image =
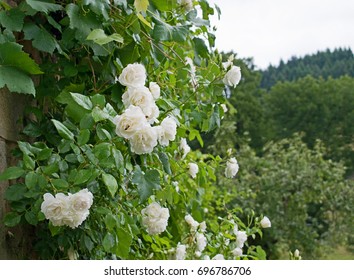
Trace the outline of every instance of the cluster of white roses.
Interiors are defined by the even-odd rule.
[[[93,195],[88,189],[84,189],[74,194],[70,194],[66,195],[62,193],[56,194],[54,198],[53,194],[47,193],[43,196],[44,200],[41,206],[41,210],[44,214],[46,218],[50,220],[54,226],[62,226],[66,225],[72,228],[75,228],[82,224],[83,221],[87,218],[89,214],[89,210],[93,202]]]
[[[204,220],[202,223],[197,222],[189,213],[185,217],[185,221],[186,221],[190,228],[190,230],[193,235],[193,240],[196,246],[196,249],[194,253],[197,258],[201,257],[202,253],[206,247],[207,245],[207,239],[205,235],[204,234],[206,230],[206,224]],[[180,243],[177,245],[175,258],[178,260],[184,260],[186,256],[186,245],[180,244]]]
[[[153,202],[141,211],[142,217],[142,222],[143,224],[146,228],[147,232],[151,235],[159,234],[165,231],[168,224],[169,214],[169,209],[167,208],[161,207],[157,202]]]
[[[121,84],[127,87],[127,89],[121,98],[126,109],[123,113],[115,118],[116,128],[117,135],[129,140],[131,147],[131,151],[137,154],[142,154],[151,153],[158,143],[163,146],[167,146],[169,142],[174,140],[176,135],[177,125],[175,119],[169,116],[162,120],[161,124],[155,127],[151,125],[158,122],[159,109],[155,102],[160,96],[160,88],[158,84],[154,82],[149,82],[149,89],[144,85],[147,78],[145,67],[141,64],[135,63],[127,65],[123,70],[118,80]]]

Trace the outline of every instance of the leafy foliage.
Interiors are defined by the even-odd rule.
[[[316,78],[322,77],[322,78],[326,79],[330,77],[334,78],[338,78],[345,75],[352,77],[354,77],[354,57],[351,49],[343,49],[339,48],[332,52],[328,49],[325,51],[320,51],[312,55],[307,55],[301,58],[294,57],[286,62],[281,61],[277,68],[271,65],[264,71],[262,71],[262,77],[261,86],[264,88],[269,89],[279,81],[294,81],[309,75]]]
[[[4,223],[10,227],[25,223],[32,225],[35,231],[34,248],[40,259],[63,259],[75,255],[82,259],[167,259],[176,257],[173,251],[180,242],[188,246],[187,259],[210,257],[220,253],[231,259],[237,258],[231,252],[237,241],[232,231],[236,224],[251,240],[262,233],[258,218],[250,212],[247,224],[239,218],[240,209],[226,208],[215,185],[217,178],[214,173],[226,163],[221,158],[196,151],[185,154],[178,148],[181,138],[197,139],[202,146],[201,131],[210,131],[220,126],[223,113],[220,106],[225,100],[223,78],[225,71],[222,66],[222,57],[212,50],[215,38],[209,25],[209,16],[215,12],[205,0],[194,3],[203,12],[200,18],[195,8],[189,11],[174,1],[77,1],[25,1],[1,14],[2,33],[0,51],[8,55],[0,56],[1,68],[7,71],[0,85],[19,92],[35,94],[38,106],[26,109],[32,117],[25,119],[24,137],[15,152],[19,160],[18,166],[9,168],[0,175],[1,180],[20,179],[7,189],[6,196],[11,205],[11,211],[6,215]],[[131,152],[128,141],[116,134],[115,117],[124,111],[122,96],[125,89],[115,81],[127,64],[142,63],[146,69],[149,82],[157,82],[161,89],[161,98],[155,102],[160,110],[160,120],[169,115],[179,122],[176,139],[166,147],[159,145],[149,154],[138,155]],[[73,194],[86,188],[93,194],[93,202],[88,218],[76,229],[55,225],[46,219],[41,209],[44,194]],[[154,201],[169,209],[168,229],[159,235],[149,235],[143,225],[141,211]],[[189,213],[199,222],[206,221],[207,229],[205,233],[208,243],[202,255],[196,256],[195,232],[191,231],[183,218]],[[42,73],[39,68],[17,43],[13,31],[23,31],[23,38],[39,56],[43,73],[35,89],[29,75]],[[245,244],[243,259],[265,259],[265,253],[260,246]],[[188,173],[188,162],[198,163],[199,173],[194,180]],[[7,17],[8,13],[18,15],[19,22],[13,22]],[[25,88],[25,77],[32,88]],[[27,18],[24,25],[21,21],[23,14]],[[22,73],[21,80],[14,73]]]

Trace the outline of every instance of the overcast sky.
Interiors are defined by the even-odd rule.
[[[294,55],[299,56],[315,53],[319,50],[324,50],[328,47],[332,50],[337,47],[350,47],[354,52],[354,0],[208,0],[212,6],[216,3],[221,9],[221,19],[213,18],[212,24],[217,26],[216,39],[216,46],[221,51],[235,51],[239,57],[253,57],[255,65],[261,68],[265,68],[270,64],[277,65],[281,58],[285,61]]]

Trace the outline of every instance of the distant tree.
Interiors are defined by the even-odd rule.
[[[352,50],[339,48],[332,52],[328,49],[325,51],[320,51],[312,55],[307,55],[301,58],[293,56],[286,64],[282,59],[277,67],[270,65],[266,70],[262,71],[262,75],[261,86],[264,88],[269,89],[279,81],[293,81],[307,75],[310,75],[314,77],[322,77],[326,79],[329,77],[337,78],[344,75],[354,77],[354,58]]]
[[[304,141],[312,148],[318,139],[321,139],[328,148],[328,152],[327,157],[336,160],[344,160],[347,166],[352,170],[354,169],[354,152],[353,148],[354,130],[354,78],[346,76],[336,79],[329,78],[328,80],[314,78],[309,76],[293,82],[287,82],[279,83],[272,87],[266,97],[265,102],[266,118],[270,124],[268,132],[269,140],[287,138],[296,132],[305,132]]]

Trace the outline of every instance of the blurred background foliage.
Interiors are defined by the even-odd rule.
[[[294,57],[287,62],[282,62],[277,66],[270,66],[265,70],[257,70],[251,59],[239,58],[236,64],[241,66],[243,78],[237,89],[232,91],[228,100],[228,112],[223,120],[221,127],[213,134],[203,134],[206,144],[204,149],[212,152],[221,151],[225,154],[229,146],[234,146],[241,169],[236,180],[227,180],[219,181],[219,187],[235,194],[236,199],[232,199],[228,203],[237,205],[242,208],[256,210],[262,208],[272,221],[272,229],[266,233],[263,245],[269,253],[269,259],[287,258],[286,251],[301,250],[303,258],[353,258],[353,240],[354,162],[354,58],[351,49],[337,49],[332,52],[328,50],[300,58]],[[232,55],[228,52],[225,57]]]

